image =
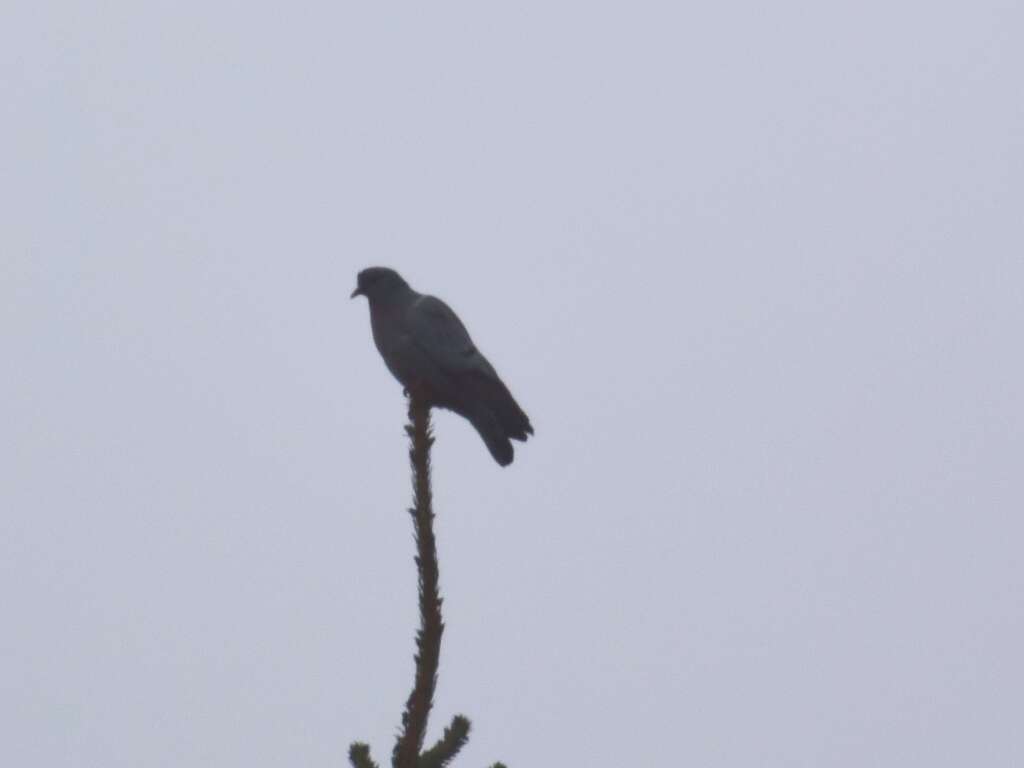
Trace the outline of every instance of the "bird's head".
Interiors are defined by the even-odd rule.
[[[351,299],[361,295],[366,297],[371,301],[388,298],[395,293],[408,286],[404,279],[395,271],[389,268],[381,267],[370,267],[359,272],[357,278],[357,286],[351,295]]]

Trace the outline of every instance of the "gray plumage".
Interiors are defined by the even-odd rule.
[[[353,296],[364,295],[368,300],[374,341],[387,367],[409,393],[422,398],[431,405],[452,410],[469,420],[484,441],[494,459],[503,467],[513,461],[512,439],[523,441],[534,432],[529,420],[491,365],[475,346],[461,321],[444,302],[434,297],[416,293],[394,269],[372,267],[359,272]]]

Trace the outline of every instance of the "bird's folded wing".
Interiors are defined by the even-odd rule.
[[[406,316],[407,328],[414,342],[443,369],[452,373],[475,371],[491,376],[496,375],[488,362],[478,351],[461,321],[453,311],[442,301],[432,296],[426,295],[417,299],[410,307]]]

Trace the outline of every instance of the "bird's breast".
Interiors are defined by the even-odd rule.
[[[405,387],[417,378],[417,350],[398,313],[386,307],[371,310],[371,325],[374,342],[388,369]]]

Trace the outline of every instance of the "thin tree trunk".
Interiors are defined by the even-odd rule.
[[[430,449],[433,443],[430,420],[429,406],[414,397],[409,397],[409,424],[406,428],[412,442],[410,457],[413,473],[414,506],[409,511],[413,519],[417,554],[415,560],[418,568],[420,628],[416,636],[415,679],[402,716],[402,727],[393,752],[393,768],[417,768],[417,761],[423,746],[429,714],[432,707],[436,683],[441,641],[444,627],[441,612],[442,599],[439,594],[439,573],[433,522],[432,498],[430,479]]]

